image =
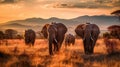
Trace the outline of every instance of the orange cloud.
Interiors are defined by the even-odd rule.
[[[2,23],[12,20],[25,19],[23,18],[36,17],[46,18],[53,17],[63,18],[67,19],[72,18],[79,16],[86,15],[99,15],[103,14],[110,15],[108,14],[117,8],[117,7],[109,9],[100,9],[96,8],[92,9],[89,7],[92,5],[89,5],[85,4],[87,5],[81,4],[83,5],[76,4],[79,3],[90,3],[95,1],[96,0],[91,0],[91,2],[88,0],[68,0],[70,1],[66,0],[16,0],[18,1],[13,4],[13,2],[12,2],[8,4],[0,4],[0,23]],[[107,6],[111,6],[114,7],[108,3],[109,4],[103,3],[107,5]],[[116,1],[114,2],[112,2],[112,4],[117,3]],[[99,6],[95,5],[98,7],[102,7],[104,6]],[[6,1],[8,0],[3,0]],[[13,1],[15,0],[10,0]],[[116,5],[117,6],[120,4]],[[1,3],[1,0],[0,1]],[[54,8],[55,7],[57,8]]]

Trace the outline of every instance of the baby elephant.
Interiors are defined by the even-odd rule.
[[[65,47],[72,45],[70,44],[74,45],[75,43],[75,38],[72,34],[68,34],[67,36],[66,34],[65,43]]]
[[[27,45],[34,46],[34,44],[36,36],[35,31],[31,30],[33,29],[27,29],[29,30],[25,30],[25,36],[24,34],[25,38],[25,44]]]

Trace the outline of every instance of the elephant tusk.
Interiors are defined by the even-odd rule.
[[[91,35],[90,33],[90,37],[93,42],[94,40]]]
[[[58,42],[56,41],[58,40],[54,39],[56,43]]]
[[[92,41],[94,41],[92,37],[91,36]]]

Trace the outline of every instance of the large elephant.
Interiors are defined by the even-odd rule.
[[[65,40],[65,45],[66,47],[72,45],[70,44],[74,45],[75,43],[75,39],[74,35],[70,34],[67,34]]]
[[[54,45],[54,51],[59,51],[60,48],[64,39],[65,33],[67,32],[67,28],[64,24],[60,23],[50,23],[52,24],[48,24],[44,25],[41,31],[41,33],[45,36],[43,37],[48,38],[49,44],[49,54],[52,55],[53,54],[53,50],[52,52],[53,49],[53,47]],[[51,45],[53,44],[53,46]]]
[[[95,24],[85,23],[87,24],[81,24],[77,26],[75,30],[76,34],[82,38],[83,39],[84,49],[85,54],[93,54],[94,48],[95,45],[97,40],[100,33],[100,31],[99,27]]]
[[[30,45],[34,46],[34,44],[36,36],[35,31],[31,30],[33,29],[27,29],[29,30],[25,30],[25,36],[24,34],[25,39],[25,43],[26,45]]]

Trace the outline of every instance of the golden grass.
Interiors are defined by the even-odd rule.
[[[35,42],[35,43],[34,47],[31,47],[27,46],[24,44],[24,40],[19,40],[15,39],[17,40],[8,40],[8,45],[6,46],[5,44],[1,45],[0,46],[0,52],[5,54],[3,55],[8,57],[9,58],[3,57],[2,58],[0,54],[0,67],[120,67],[120,53],[116,54],[118,55],[113,55],[111,56],[107,55],[106,48],[103,38],[98,40],[94,49],[94,54],[92,55],[85,55],[84,53],[83,44],[81,39],[76,39],[75,45],[73,46],[71,45],[70,47],[66,48],[65,49],[64,43],[63,43],[62,47],[59,52],[56,53],[52,56],[49,55],[48,50],[48,44],[47,40],[43,39],[37,39]],[[118,41],[117,42],[120,46],[120,42]]]

